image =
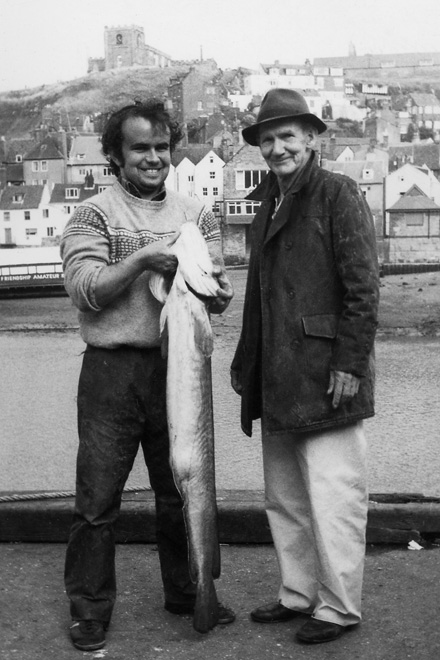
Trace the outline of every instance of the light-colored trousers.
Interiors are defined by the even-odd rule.
[[[365,551],[365,537],[368,507],[368,497],[366,473],[366,443],[362,422],[339,428],[310,433],[288,433],[284,435],[270,435],[265,430],[263,421],[263,459],[267,513],[281,573],[280,601],[283,605],[292,609],[311,613],[314,618],[346,626],[358,623],[361,618],[361,597]]]

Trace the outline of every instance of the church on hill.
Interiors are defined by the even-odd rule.
[[[170,56],[155,48],[146,44],[144,30],[142,27],[131,25],[133,26],[105,27],[104,31],[105,53],[105,58],[89,58],[88,65],[88,73],[103,71],[107,71],[112,69],[135,66],[147,66],[164,68],[171,65],[172,60]]]

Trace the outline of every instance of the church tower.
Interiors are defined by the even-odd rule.
[[[104,37],[105,43],[105,66],[106,70],[122,67],[129,67],[135,65],[143,65],[145,53],[145,37],[143,28],[138,26],[124,26],[120,27],[105,27]]]

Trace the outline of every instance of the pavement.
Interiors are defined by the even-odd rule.
[[[273,546],[269,544],[245,544],[221,545],[222,574],[216,585],[220,600],[235,610],[237,617],[232,625],[217,627],[204,636],[193,630],[191,616],[179,617],[164,611],[157,550],[154,544],[117,544],[118,597],[104,650],[86,653],[76,650],[71,644],[68,632],[69,621],[68,606],[63,585],[64,544],[2,543],[0,547],[2,574],[0,590],[1,621],[0,658],[7,660],[73,660],[82,657],[112,660],[271,660],[279,659],[348,660],[437,660],[440,656],[439,596],[440,572],[440,546],[411,551],[405,546],[367,546],[363,602],[363,623],[334,642],[308,646],[295,640],[295,633],[305,620],[305,616],[283,624],[256,624],[249,619],[249,610],[276,598],[279,577]]]
[[[269,660],[281,658],[301,658],[351,660],[436,660],[440,658],[440,502],[415,495],[370,496],[362,624],[333,643],[309,646],[296,641],[295,633],[306,617],[282,624],[256,624],[249,619],[249,610],[276,598],[279,581],[278,568],[263,507],[263,493],[258,491],[218,491],[222,573],[217,585],[220,601],[236,610],[237,618],[235,624],[217,627],[205,636],[194,631],[191,618],[172,615],[164,610],[157,549],[154,540],[154,505],[151,491],[125,492],[117,534],[118,597],[105,649],[87,654],[73,648],[68,635],[69,613],[63,582],[63,568],[67,537],[73,506],[72,497],[54,497],[50,494],[21,494],[22,499],[0,502],[0,561],[2,576],[0,587],[1,628],[0,655],[1,660],[67,660],[82,657],[116,660],[227,660]]]

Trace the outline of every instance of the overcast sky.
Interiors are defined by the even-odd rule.
[[[440,0],[424,0],[418,3],[412,0],[231,0],[32,0],[0,0],[0,91],[13,90],[77,78],[86,75],[88,58],[104,56],[104,26],[138,25],[144,28],[146,43],[168,54],[174,59],[198,59],[202,46],[204,58],[214,58],[221,68],[249,67],[256,68],[260,62],[268,63],[277,60],[287,63],[300,63],[315,57],[347,55],[350,41],[354,43],[357,54],[440,51]]]

